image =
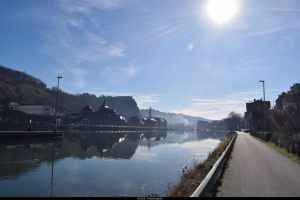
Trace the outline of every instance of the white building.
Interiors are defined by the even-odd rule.
[[[16,110],[24,112],[27,114],[38,115],[54,116],[55,114],[55,109],[50,106],[46,105],[19,105],[18,103],[12,102],[11,101],[9,108],[11,110]],[[57,113],[57,116],[63,116],[63,113]]]

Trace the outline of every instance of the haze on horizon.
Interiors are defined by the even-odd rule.
[[[219,0],[110,0],[28,0],[24,1],[14,0],[2,0],[0,7],[0,41],[1,45],[0,64],[31,74],[43,80],[49,86],[56,86],[56,76],[62,75],[61,89],[74,94],[86,92],[102,95],[133,95],[141,109],[151,107],[162,111],[180,113],[212,119],[222,119],[232,110],[241,113],[245,112],[245,103],[256,98],[262,98],[262,88],[259,80],[266,80],[266,98],[273,104],[279,94],[289,89],[292,84],[299,81],[300,45],[300,2],[296,0],[226,0],[226,5]]]

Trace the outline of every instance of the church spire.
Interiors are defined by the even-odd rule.
[[[152,108],[150,106],[149,111],[149,118],[153,117],[152,116]]]
[[[104,109],[106,105],[106,103],[105,96],[103,96],[104,99],[102,104],[100,108],[100,109]]]

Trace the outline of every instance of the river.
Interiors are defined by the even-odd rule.
[[[170,187],[180,180],[181,171],[184,166],[191,167],[194,161],[201,162],[205,160],[209,154],[219,143],[224,134],[211,134],[192,132],[178,132],[174,131],[162,132],[134,133],[113,133],[79,132],[66,132],[64,139],[58,140],[41,139],[27,140],[1,140],[0,145],[0,197],[15,196],[32,196],[36,197],[59,196],[73,197],[78,196],[86,197],[97,196],[103,197],[128,196],[147,196],[153,194],[164,196]]]

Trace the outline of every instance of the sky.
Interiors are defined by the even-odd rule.
[[[87,92],[99,95],[121,96],[130,95],[135,98],[140,108],[152,108],[167,112],[181,113],[215,120],[225,118],[231,110],[243,114],[248,101],[263,98],[262,85],[259,80],[266,80],[266,99],[271,101],[272,105],[280,93],[289,89],[293,84],[300,81],[300,0],[237,0],[238,12],[231,20],[223,24],[216,23],[207,12],[207,6],[210,0],[46,0],[1,0],[0,9],[0,64],[17,70],[24,71],[44,81],[49,88],[56,85],[58,75],[64,76],[59,85],[62,90],[75,94]]]

